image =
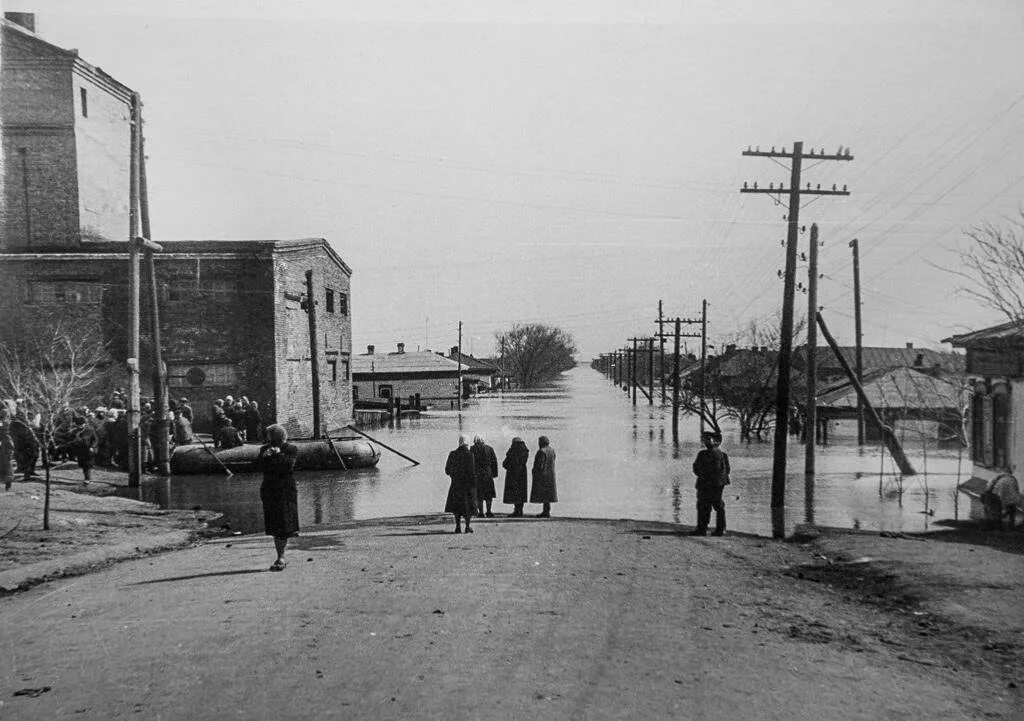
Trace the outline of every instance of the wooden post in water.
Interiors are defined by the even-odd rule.
[[[673,443],[678,444],[679,440],[678,423],[679,417],[680,395],[680,349],[681,319],[677,317],[675,321],[674,355],[673,368],[673,401],[672,406],[673,410],[672,423]]]
[[[311,367],[311,384],[313,411],[313,437],[318,437],[321,430],[320,383],[317,325],[316,310],[317,302],[314,293],[313,270],[311,269],[305,272],[306,282],[307,308],[309,332]]]
[[[649,392],[648,396],[649,400],[649,405],[653,405],[654,389],[654,339],[650,338],[648,341],[648,354]]]
[[[805,521],[810,524],[814,524],[814,500],[817,411],[816,405],[817,361],[816,353],[817,339],[817,323],[810,322],[807,331],[807,363],[806,378],[807,388],[806,415],[804,431],[805,439]],[[808,319],[817,314],[817,299],[818,225],[812,223],[810,235],[808,278]]]

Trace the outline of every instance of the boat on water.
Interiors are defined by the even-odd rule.
[[[288,441],[299,447],[295,470],[339,470],[372,467],[378,463],[381,453],[375,444],[361,438],[330,439],[301,439]],[[214,449],[211,444],[196,443],[174,447],[170,459],[171,474],[212,474],[223,473],[225,467],[234,473],[258,472],[258,455],[261,444],[247,444],[229,449]]]

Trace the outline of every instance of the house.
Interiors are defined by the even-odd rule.
[[[973,391],[970,409],[970,441],[973,477],[959,488],[971,498],[971,518],[983,518],[983,508],[978,497],[990,482],[1003,473],[1018,475],[1024,461],[1024,403],[1018,400],[1024,392],[1024,321],[1014,321],[972,332],[953,336],[942,341],[966,350],[966,369]]]
[[[938,351],[924,348],[915,348],[913,344],[908,342],[904,347],[884,347],[866,346],[861,348],[862,368],[864,375],[873,370],[906,367],[924,369],[938,369],[950,373],[964,373],[965,359],[963,354]],[[848,380],[841,365],[829,347],[823,346],[816,349],[817,376],[819,383],[827,385]],[[793,360],[794,368],[802,371],[806,368],[807,348],[803,345],[794,349]],[[840,346],[839,350],[851,369],[856,369],[856,346]]]
[[[496,386],[501,372],[498,366],[490,362],[478,359],[471,355],[459,352],[458,346],[452,346],[447,357],[454,361],[462,363],[466,368],[462,375],[463,389],[463,397],[466,398],[477,393],[482,390],[493,390]]]
[[[33,14],[8,12],[0,23],[0,115],[2,119],[3,163],[0,167],[0,309],[0,343],[9,343],[40,327],[62,326],[105,343],[110,359],[111,384],[124,385],[129,343],[129,195],[133,106],[137,93],[80,57],[77,51],[61,49],[37,35]],[[164,250],[154,257],[162,348],[172,398],[188,397],[196,413],[195,428],[208,431],[208,408],[217,397],[245,395],[260,402],[264,421],[282,423],[293,436],[313,435],[312,378],[305,273],[312,270],[322,419],[332,431],[352,421],[353,412],[350,382],[351,324],[349,299],[351,270],[324,238],[292,240],[236,241],[160,241]],[[143,272],[140,357],[142,394],[152,395],[153,344],[148,322],[151,301],[148,275]]]
[[[969,397],[969,390],[963,376],[916,367],[901,366],[893,368],[877,368],[865,373],[862,380],[862,386],[869,401],[884,423],[892,428],[909,443],[923,439],[957,441],[961,438],[963,412]],[[856,438],[856,420],[858,416],[858,396],[849,379],[820,389],[817,395],[817,415],[822,427],[820,433],[823,442],[827,442],[828,436],[845,431]],[[868,424],[866,430],[867,440],[881,440],[878,429],[872,424]]]
[[[352,358],[352,388],[355,401],[376,401],[394,398],[407,399],[412,398],[445,409],[455,408],[458,404],[460,375],[468,371],[469,367],[432,350],[406,352],[404,343],[398,343],[396,353],[378,353],[373,345],[367,346],[367,353]]]

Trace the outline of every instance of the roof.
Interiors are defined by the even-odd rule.
[[[496,373],[500,370],[496,365],[477,358],[471,355],[463,353],[461,354],[457,353],[453,354],[450,353],[447,357],[455,361],[459,361],[468,368],[470,372]]]
[[[717,358],[718,365],[717,374],[723,378],[742,376],[754,370],[768,369],[770,373],[774,374],[777,363],[778,352],[773,350],[758,350],[742,348]]]
[[[925,369],[902,366],[894,368],[873,370],[863,376],[864,391],[872,405],[878,408],[922,410],[960,407],[964,401],[965,390],[960,376],[931,372]],[[858,395],[849,381],[826,388],[818,394],[818,407],[856,409]]]
[[[1012,347],[1024,347],[1024,321],[1012,321],[1006,323],[975,331],[946,338],[942,342],[951,344],[955,347],[967,348],[998,349]]]
[[[363,354],[352,357],[352,373],[411,373],[427,371],[449,371],[456,375],[460,367],[459,363],[431,350],[413,352]],[[464,372],[467,368],[464,364],[461,367]]]
[[[932,368],[937,367],[954,372],[964,372],[966,357],[960,353],[944,352],[925,348],[903,347],[874,347],[868,346],[862,348],[862,361],[864,370],[904,367]],[[826,346],[818,346],[816,355],[818,370],[842,369],[833,352]],[[840,346],[839,351],[852,369],[856,367],[856,348],[852,346]],[[806,356],[806,346],[803,345],[794,350],[794,363],[803,368]]]

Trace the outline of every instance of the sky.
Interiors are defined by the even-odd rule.
[[[3,0],[4,10],[35,11],[39,35],[80,55],[141,93],[144,105],[151,212],[154,239],[249,239],[325,237],[352,268],[353,350],[455,346],[462,320],[464,350],[483,356],[494,351],[494,334],[516,323],[546,322],[573,333],[583,361],[655,332],[659,299],[667,316],[696,317],[707,299],[710,342],[720,349],[752,323],[774,324],[782,302],[786,200],[738,192],[743,183],[789,182],[782,162],[740,155],[748,147],[851,149],[852,162],[805,162],[804,182],[847,185],[850,196],[804,197],[800,223],[821,229],[819,304],[840,344],[853,344],[852,239],[860,241],[865,344],[942,347],[941,338],[1005,320],[959,293],[958,252],[967,247],[964,230],[983,222],[1006,224],[1024,205],[1024,3],[1011,0],[696,2],[646,2],[449,0],[445,2],[260,2]],[[797,294],[798,313],[806,314],[806,295]]]

